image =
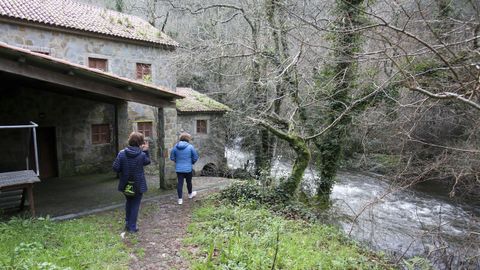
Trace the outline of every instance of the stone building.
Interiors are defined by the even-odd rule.
[[[225,145],[226,135],[223,121],[223,115],[231,109],[227,106],[212,99],[207,96],[196,91],[190,88],[182,88],[178,87],[176,92],[186,97],[177,101],[177,122],[179,131],[185,131],[192,134],[193,142],[201,158],[194,166],[195,175],[216,175],[226,168]]]
[[[27,123],[33,121],[39,124],[40,164],[41,176],[45,178],[95,173],[110,170],[112,162],[118,150],[124,147],[129,132],[136,130],[144,133],[151,142],[153,159],[158,163],[161,187],[167,187],[175,184],[174,166],[166,166],[167,149],[175,143],[177,134],[177,112],[174,100],[184,97],[175,92],[176,80],[172,58],[178,43],[140,18],[97,7],[79,3],[71,0],[0,0],[0,77],[2,81],[0,105],[0,125]],[[4,151],[0,160],[0,171],[20,169],[25,165],[25,153],[30,152],[30,133],[0,130],[0,146]]]

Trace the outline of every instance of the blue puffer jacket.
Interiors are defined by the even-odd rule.
[[[143,166],[150,164],[150,160],[148,151],[143,151],[138,147],[127,146],[128,147],[120,151],[116,159],[113,164],[113,170],[118,173],[120,173],[120,178],[118,186],[118,191],[123,191],[125,186],[128,181],[128,177],[130,173],[134,176],[135,181],[136,185],[136,190],[141,193],[145,193],[147,190],[147,185],[146,180],[144,174]]]
[[[175,162],[176,172],[184,173],[188,173],[192,172],[192,165],[197,161],[199,157],[196,151],[192,145],[184,141],[179,141],[172,150],[170,155],[170,159]]]

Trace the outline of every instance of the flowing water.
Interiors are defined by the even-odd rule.
[[[436,269],[480,269],[480,210],[479,206],[456,203],[448,199],[445,194],[441,194],[434,188],[423,187],[424,192],[412,189],[403,189],[390,183],[379,176],[348,172],[342,172],[337,175],[337,180],[331,196],[333,204],[329,212],[330,219],[355,239],[377,250],[382,250],[396,258],[404,259],[419,256],[428,257]],[[227,149],[227,157],[230,168],[244,168],[247,160],[251,160],[251,156],[236,149]],[[315,172],[307,169],[301,188],[307,193],[315,192]],[[285,176],[289,174],[291,166],[286,162],[276,161],[273,167],[272,176]]]

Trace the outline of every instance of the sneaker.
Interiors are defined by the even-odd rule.
[[[191,199],[197,195],[197,193],[198,192],[194,191],[192,193],[188,195],[188,198]]]
[[[178,199],[178,204],[181,205],[183,204],[183,199]]]

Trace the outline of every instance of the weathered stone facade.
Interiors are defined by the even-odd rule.
[[[111,136],[110,143],[102,144],[91,144],[91,125],[96,124],[108,124],[111,129],[115,129],[115,105],[76,97],[28,88],[7,89],[2,90],[2,100],[0,110],[0,123],[13,125],[18,124],[26,124],[30,121],[34,121],[42,128],[54,128],[55,138],[51,138],[56,144],[56,154],[58,165],[58,176],[65,176],[110,171],[116,149],[115,142],[117,137]],[[29,149],[30,133],[28,129],[0,130],[0,136],[4,139],[0,140],[0,148],[7,151],[1,155],[7,157],[0,164],[0,171],[11,170],[25,170],[25,158],[29,151],[32,159],[34,153]],[[39,149],[41,153],[46,149]]]
[[[99,38],[86,36],[54,30],[42,29],[38,28],[7,23],[0,23],[0,41],[16,46],[23,47],[35,51],[48,53],[52,56],[82,65],[88,65],[88,57],[102,58],[108,60],[108,71],[115,74],[126,78],[135,79],[136,71],[136,63],[152,64],[152,83],[172,89],[176,88],[176,80],[175,69],[172,60],[173,52],[152,46],[145,46]]]
[[[136,63],[151,64],[152,75],[148,82],[174,90],[176,85],[176,79],[174,67],[172,61],[173,52],[159,47],[145,45],[141,45],[79,34],[73,32],[2,22],[0,26],[0,41],[16,46],[43,53],[81,65],[88,65],[88,57],[107,59],[108,66],[107,71],[126,78],[136,79]],[[115,142],[102,146],[93,146],[89,143],[90,133],[89,124],[95,122],[105,122],[113,125],[114,106],[102,104],[91,104],[87,101],[72,97],[67,105],[62,98],[49,97],[50,108],[41,108],[50,115],[59,115],[54,122],[41,124],[54,125],[58,129],[57,142],[59,176],[94,173],[110,169],[113,158],[111,153],[116,151]],[[175,123],[176,119],[175,109],[160,109],[165,111],[165,126],[159,126],[159,108],[132,102],[128,102],[128,107],[119,107],[125,109],[118,112],[119,118],[129,117],[125,124],[118,122],[120,128],[126,128],[126,132],[120,131],[118,141],[120,146],[125,145],[129,133],[137,128],[137,122],[152,122],[152,138],[149,138],[151,149],[151,154],[154,164],[166,164],[164,159],[158,163],[159,158],[165,158],[160,148],[165,146],[160,142],[171,143],[176,139]],[[162,185],[166,187],[174,185],[175,174],[168,165],[160,174],[165,178]],[[57,104],[65,105],[69,108],[77,108],[79,112],[63,115],[60,110],[64,107]],[[37,99],[44,93],[27,92],[33,96],[25,96],[26,99]],[[18,123],[36,119],[33,111],[31,116]],[[68,145],[82,145],[81,149],[72,148]],[[95,157],[91,153],[97,153]],[[89,157],[90,161],[86,162]]]
[[[223,114],[215,113],[178,113],[178,131],[186,131],[192,135],[192,143],[198,151],[200,157],[197,163],[194,165],[195,175],[200,175],[207,164],[212,168],[212,166],[221,171],[222,169],[226,168],[225,145],[225,129],[222,120]],[[207,120],[207,134],[196,133],[196,126],[197,120]]]
[[[175,167],[169,159],[169,150],[173,147],[177,140],[177,111],[174,107],[170,109],[163,109],[159,116],[161,119],[160,124],[164,126],[163,130],[165,133],[163,137],[163,144],[166,148],[161,149],[160,157],[159,159],[163,157],[164,172],[160,174],[160,182],[162,188],[170,188],[176,186],[176,178]]]

